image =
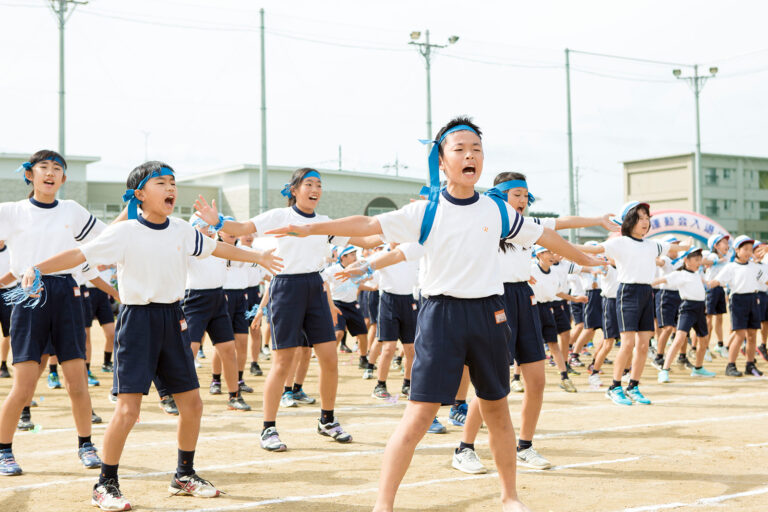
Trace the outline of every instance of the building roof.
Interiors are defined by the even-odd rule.
[[[73,155],[66,155],[65,158],[69,161],[76,161],[81,162],[92,163],[100,161],[100,157],[93,156]],[[0,152],[0,158],[7,159],[21,160],[24,161],[30,156],[30,153],[6,153]]]
[[[651,161],[666,160],[674,158],[689,157],[694,157],[696,153],[684,153],[682,154],[678,154],[663,156],[639,159],[622,161],[623,164],[631,164]],[[768,157],[764,156],[753,156],[729,154],[709,153],[704,152],[700,154],[703,157],[737,158],[746,159],[751,159],[768,160]]]

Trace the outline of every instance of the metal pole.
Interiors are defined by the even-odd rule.
[[[65,54],[64,47],[65,39],[64,34],[65,20],[65,16],[67,5],[67,0],[59,0],[59,4],[56,12],[58,20],[59,30],[59,105],[58,148],[59,153],[66,159],[65,136]],[[63,183],[58,194],[61,199],[65,198],[65,187]]]
[[[701,89],[700,85],[701,83],[698,73],[698,64],[694,68],[694,76],[693,81],[695,100],[696,122],[696,143],[695,158],[694,181],[694,212],[703,213],[702,183],[701,168],[701,151],[700,128],[699,96]]]
[[[567,127],[568,149],[568,174],[569,196],[569,215],[575,215],[574,179],[573,157],[572,130],[571,105],[570,71],[569,56],[570,50],[566,48],[565,51],[566,90],[567,96]],[[575,231],[570,228],[568,237],[570,242],[574,242],[575,238]]]
[[[432,130],[432,121],[431,98],[431,51],[429,30],[426,30],[426,41],[424,55],[426,63],[426,78],[427,100],[427,139],[432,139],[433,135]]]
[[[342,171],[342,147],[340,144],[338,147],[338,170],[341,171]]]
[[[259,211],[263,214],[268,208],[267,190],[268,184],[267,153],[267,143],[266,106],[265,47],[264,9],[260,8],[260,32],[261,54],[261,156],[259,176],[260,176],[260,200]]]

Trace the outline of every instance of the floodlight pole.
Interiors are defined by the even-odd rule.
[[[572,137],[571,97],[570,76],[570,63],[569,58],[570,50],[566,48],[565,53],[566,90],[567,100],[567,128],[568,150],[568,175],[569,197],[569,215],[574,216],[576,212],[574,188],[573,144]],[[569,229],[568,235],[569,241],[573,243],[575,240],[576,233],[574,229]]]
[[[259,176],[260,178],[260,198],[259,211],[262,213],[268,210],[267,189],[268,185],[267,152],[267,139],[266,110],[266,78],[265,55],[265,38],[264,9],[260,8],[260,41],[261,71],[260,70],[261,79],[261,155]]]

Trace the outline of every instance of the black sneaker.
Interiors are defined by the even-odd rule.
[[[576,375],[580,375],[581,373],[581,372],[574,370],[569,363],[566,363],[566,369],[568,374]]]
[[[112,373],[114,368],[113,367],[113,363],[111,362],[107,363],[104,363],[101,368],[102,372],[108,373]]]
[[[768,349],[765,347],[767,346],[763,344],[757,346],[757,350],[758,352],[765,361],[768,361]]]
[[[339,348],[339,351],[345,353],[352,353],[352,351],[349,347],[342,343]]]
[[[8,367],[3,367],[1,368],[0,369],[0,378],[9,378],[12,376],[7,368]]]
[[[168,414],[173,415],[179,415],[179,412],[172,396],[168,396],[160,399],[159,405],[161,409]]]
[[[254,376],[262,376],[263,372],[258,363],[259,362],[252,362],[250,366],[250,374]]]
[[[388,400],[392,398],[386,387],[386,385],[381,385],[377,384],[372,394],[372,397],[382,400]]]
[[[18,430],[26,431],[34,429],[35,426],[33,422],[31,422],[31,414],[28,412],[22,411],[20,418],[17,425]]]
[[[406,399],[409,398],[410,394],[410,386],[406,385],[403,385],[401,389],[401,393]]]
[[[735,377],[741,377],[743,374],[736,367],[735,363],[728,363],[725,370],[725,374],[726,376]]]
[[[683,366],[688,369],[694,369],[694,365],[691,363],[687,356],[683,355],[683,356],[678,358],[677,364]]]
[[[222,393],[222,389],[221,382],[219,381],[212,381],[209,388],[209,393],[212,395],[218,395]]]
[[[608,365],[613,365],[613,361],[607,358],[606,357],[603,364]]]
[[[582,367],[585,365],[580,361],[579,356],[579,354],[572,353],[569,357],[569,362],[570,366],[577,367]]]
[[[238,387],[240,392],[250,393],[254,392],[253,388],[252,388],[246,384],[244,380],[240,380],[238,383]]]
[[[763,376],[763,372],[760,371],[756,366],[754,362],[746,362],[745,374],[754,376],[759,377]]]
[[[236,396],[238,397],[229,398],[228,405],[228,409],[234,410],[247,411],[251,411],[251,406],[248,405],[241,396]]]
[[[651,364],[655,368],[659,370],[663,370],[664,358],[663,354],[657,354]]]
[[[368,365],[369,365],[368,361],[361,358],[360,360],[359,358],[358,369],[364,369],[362,370],[368,369]]]
[[[91,423],[94,424],[101,424],[102,422],[102,418],[99,416],[92,410]]]

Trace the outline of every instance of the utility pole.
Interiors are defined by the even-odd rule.
[[[580,168],[578,164],[574,168],[574,188],[575,204],[575,208],[574,215],[579,215],[580,207]]]
[[[696,136],[696,146],[694,162],[693,185],[694,196],[693,201],[693,210],[699,213],[704,213],[702,186],[701,159],[700,122],[699,96],[707,80],[716,76],[718,68],[713,66],[709,68],[709,75],[699,75],[698,70],[699,65],[693,65],[694,71],[693,76],[682,76],[682,71],[679,69],[674,69],[673,74],[675,78],[685,80],[691,88],[694,94],[695,104]]]
[[[393,164],[386,164],[382,167],[385,169],[395,169],[396,176],[399,176],[399,170],[400,168],[404,169],[408,169],[408,165],[400,164],[399,159],[399,158],[396,154],[396,158]]]
[[[570,75],[570,50],[566,48],[565,53],[566,90],[567,98],[567,127],[568,149],[568,174],[569,196],[569,215],[575,215],[576,207],[575,207],[574,184],[573,150],[572,131],[571,102]],[[575,239],[575,230],[569,228],[569,241],[573,243]]]
[[[342,169],[342,147],[340,144],[338,147],[338,169],[341,173]]]
[[[65,25],[77,5],[84,5],[88,3],[87,1],[77,0],[51,0],[51,8],[56,16],[59,33],[59,104],[58,151],[66,160],[65,113],[65,51],[64,47],[65,41]],[[64,198],[65,187],[62,185],[59,190],[59,197]],[[73,9],[67,14],[70,3]]]
[[[431,139],[435,136],[432,131],[431,91],[431,57],[433,48],[446,48],[448,45],[431,44],[429,30],[425,30],[425,42],[418,42],[421,37],[421,31],[412,31],[410,35],[412,40],[408,44],[418,47],[418,51],[425,58],[426,78],[426,91],[427,97],[426,106],[427,120],[426,118],[427,135],[427,139]],[[458,41],[459,37],[455,35],[448,37],[448,44],[452,45]]]
[[[267,191],[268,185],[267,152],[267,137],[266,110],[266,85],[265,48],[265,37],[264,14],[264,9],[260,8],[260,23],[261,77],[261,155],[259,176],[260,178],[260,202],[259,209],[261,213],[267,211],[268,207]]]

